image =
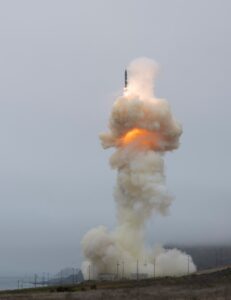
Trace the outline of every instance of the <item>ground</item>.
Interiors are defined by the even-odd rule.
[[[225,267],[227,268],[211,270],[207,272],[201,272],[193,275],[176,278],[163,278],[135,281],[92,282],[86,282],[77,286],[64,286],[34,289],[28,289],[16,291],[2,292],[0,294],[0,299],[9,300],[27,300],[31,299],[35,300],[39,299],[44,300],[74,299],[79,300],[121,300],[119,299],[128,300],[192,300],[231,300],[231,267]]]

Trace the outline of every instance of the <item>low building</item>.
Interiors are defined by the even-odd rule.
[[[130,277],[132,280],[136,280],[136,279],[140,280],[143,279],[147,279],[148,277],[148,273],[137,273],[139,274],[135,273],[131,273]]]
[[[116,279],[116,275],[113,273],[102,273],[98,275],[98,279],[104,281],[111,281]]]

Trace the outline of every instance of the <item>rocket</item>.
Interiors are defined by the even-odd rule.
[[[125,68],[125,72],[124,76],[125,74],[124,80],[125,78],[125,86],[123,87],[127,88],[128,81],[127,74],[127,70]]]

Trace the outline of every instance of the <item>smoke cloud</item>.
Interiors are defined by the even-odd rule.
[[[164,152],[179,148],[179,139],[182,133],[182,128],[171,112],[170,106],[166,100],[156,98],[154,94],[154,80],[157,74],[158,66],[154,61],[147,58],[140,58],[131,62],[128,68],[128,86],[124,90],[123,95],[116,100],[113,106],[109,123],[109,132],[99,135],[103,148],[114,147],[117,151],[110,157],[110,164],[112,168],[117,170],[118,174],[114,195],[117,207],[117,227],[113,232],[109,232],[105,226],[100,226],[89,231],[82,239],[82,248],[86,260],[83,264],[82,268],[85,278],[91,277],[97,279],[104,273],[114,274],[118,277],[130,278],[138,274],[149,277],[170,275],[177,276],[190,272],[194,272],[196,268],[190,256],[176,249],[168,250],[158,245],[152,249],[145,244],[145,226],[148,219],[154,214],[167,215],[172,199],[166,188],[164,170]]]

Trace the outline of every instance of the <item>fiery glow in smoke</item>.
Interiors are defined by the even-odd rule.
[[[153,213],[165,216],[172,202],[172,197],[168,192],[165,184],[164,163],[163,157],[165,152],[174,150],[179,147],[179,141],[182,131],[182,127],[172,114],[169,104],[166,100],[156,98],[154,94],[154,80],[157,68],[157,64],[152,60],[145,58],[134,60],[128,67],[128,84],[122,96],[115,100],[111,113],[108,132],[100,135],[103,148],[114,147],[116,152],[110,158],[111,167],[117,170],[117,180],[114,194],[117,210],[117,228],[110,233],[105,226],[100,226],[89,231],[82,239],[82,248],[86,260],[83,264],[82,268],[85,278],[89,276],[90,266],[92,271],[91,278],[99,279],[102,273],[116,274],[117,278],[125,277],[130,279],[137,270],[137,262],[140,262],[139,271],[149,277],[153,277],[153,264],[155,260],[155,276],[178,276],[197,270],[190,256],[176,249],[168,250],[158,245],[151,250],[145,244],[145,226],[147,221]],[[118,265],[123,265],[123,269],[119,269]]]
[[[135,128],[126,133],[126,134],[119,139],[118,144],[119,146],[124,147],[131,145],[133,147],[145,150],[159,150],[160,148],[159,144],[160,138],[160,134],[156,132],[151,132],[145,129]]]

